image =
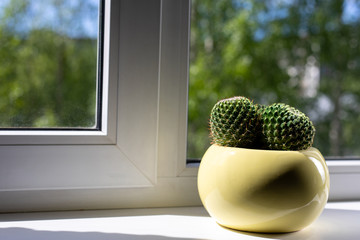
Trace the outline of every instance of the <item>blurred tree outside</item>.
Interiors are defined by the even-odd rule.
[[[266,104],[281,102],[294,106],[308,115],[315,125],[316,133],[314,145],[326,156],[360,156],[360,76],[360,2],[355,0],[271,0],[267,1],[253,0],[193,0],[191,16],[190,65],[188,143],[188,158],[200,158],[210,144],[208,124],[209,115],[212,107],[220,99],[241,95],[253,99],[255,103]]]
[[[92,128],[96,125],[97,71],[97,61],[98,1],[88,1],[50,0],[44,1],[22,0],[6,0],[0,4],[0,120],[0,128]]]

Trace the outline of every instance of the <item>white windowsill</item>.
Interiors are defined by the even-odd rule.
[[[59,212],[28,213],[0,214],[0,239],[13,240],[18,239],[39,240],[49,239],[54,240],[76,240],[80,239],[93,240],[103,239],[112,240],[134,240],[197,239],[300,239],[324,239],[328,240],[335,239],[357,239],[360,234],[360,202],[333,202],[327,204],[326,208],[320,217],[310,226],[298,232],[285,234],[262,234],[248,233],[230,230],[220,227],[207,213],[203,207],[160,208],[136,209],[89,211]]]

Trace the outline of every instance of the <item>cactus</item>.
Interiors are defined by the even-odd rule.
[[[258,106],[252,103],[252,101],[245,97],[234,97],[232,98],[225,99],[216,103],[211,112],[210,119],[210,135],[213,143],[223,146],[232,147],[256,148],[258,144],[258,137],[261,133],[260,121],[258,111]]]
[[[280,103],[275,103],[271,105],[266,107],[261,110],[261,115],[263,134],[265,138],[265,142],[269,149],[278,150],[303,150],[308,148],[312,146],[313,141],[315,133],[315,129],[312,122],[310,120],[305,114],[298,110],[288,105]]]
[[[312,146],[315,133],[314,125],[306,115],[297,109],[282,103],[275,103],[269,106],[256,105],[249,99],[245,97],[234,97],[232,98],[224,99],[216,103],[211,112],[210,119],[210,136],[212,139],[212,143],[223,146],[261,149],[280,150],[304,150]]]

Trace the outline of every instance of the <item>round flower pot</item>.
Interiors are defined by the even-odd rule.
[[[299,151],[262,150],[226,147],[212,145],[203,156],[198,173],[198,188],[200,197],[204,206],[208,212],[220,225],[237,230],[255,232],[290,232],[299,230],[311,224],[321,213],[327,201],[329,192],[329,175],[327,166],[321,153],[315,148]]]

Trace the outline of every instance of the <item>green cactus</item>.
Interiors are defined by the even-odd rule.
[[[312,146],[313,141],[315,133],[315,129],[312,122],[310,120],[305,114],[298,110],[288,105],[280,103],[275,103],[271,105],[266,107],[261,110],[261,115],[263,134],[265,138],[265,142],[269,149],[278,150],[303,150],[308,148]]]
[[[251,148],[257,148],[258,144],[259,136],[261,133],[260,121],[258,111],[258,106],[252,103],[252,101],[245,97],[234,97],[232,98],[225,99],[216,103],[211,112],[210,119],[210,127],[212,142],[221,146]]]
[[[245,97],[234,97],[222,100],[216,103],[211,112],[210,119],[210,135],[212,139],[212,143],[223,146],[261,149],[282,150],[303,150],[312,146],[315,133],[314,125],[306,115],[300,111],[288,105],[280,103],[275,103],[269,106],[256,105],[252,101]]]

